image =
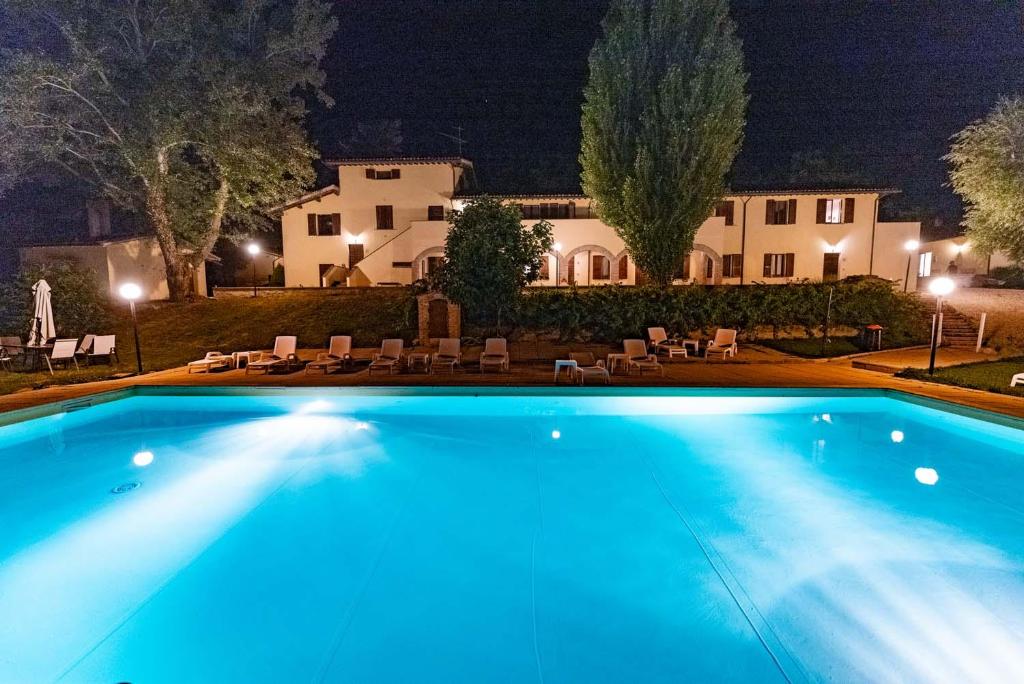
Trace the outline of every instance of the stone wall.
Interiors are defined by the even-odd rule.
[[[368,292],[379,292],[383,289],[405,290],[409,288],[354,287],[319,288],[289,287],[257,287],[257,297],[289,295],[293,296],[326,297],[357,297]],[[252,298],[254,288],[250,287],[213,287],[213,295],[214,299],[237,298]]]
[[[998,350],[1024,350],[1024,290],[989,288],[958,288],[947,299],[948,303],[957,310],[971,318],[975,323],[979,323],[982,313],[987,313],[987,317],[984,335],[985,345]]]

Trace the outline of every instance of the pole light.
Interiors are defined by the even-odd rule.
[[[259,245],[255,243],[249,243],[246,247],[247,252],[250,253],[252,265],[252,274],[253,298],[257,297],[256,264],[256,256],[260,253],[261,249]]]
[[[142,375],[143,369],[140,341],[136,313],[135,301],[141,297],[142,291],[139,285],[130,282],[122,285],[119,289],[120,296],[128,301],[132,318],[136,353],[138,374]]]
[[[555,242],[553,245],[554,254],[556,258],[556,287],[560,285],[560,255],[563,245],[559,242]]]
[[[935,362],[938,343],[939,328],[942,310],[943,297],[949,295],[955,288],[955,284],[953,280],[947,277],[940,277],[932,280],[929,284],[929,290],[936,298],[936,311],[934,315],[930,345],[929,375],[934,374]]]
[[[919,249],[920,245],[919,241],[911,239],[905,242],[904,245],[904,249],[908,252],[906,272],[904,283],[904,293],[908,291],[910,267],[913,253]]]

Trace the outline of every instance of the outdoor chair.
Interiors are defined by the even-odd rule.
[[[0,345],[12,359],[24,355],[24,348],[21,338],[17,336],[4,336],[0,338]]]
[[[484,372],[486,367],[491,366],[498,366],[499,372],[503,370],[507,371],[510,367],[510,358],[507,349],[507,342],[505,338],[486,338],[484,350],[479,359],[480,371]]]
[[[82,337],[75,355],[80,358],[87,359],[89,353],[92,348],[94,340],[96,336],[92,334],[88,334]]]
[[[85,355],[87,365],[91,365],[94,362],[103,360],[112,365],[115,358],[119,361],[115,345],[116,339],[116,335],[105,335],[101,336],[94,336],[92,343],[92,350]],[[76,348],[76,355],[78,351]]]
[[[461,367],[462,358],[461,349],[461,340],[458,338],[443,338],[439,340],[438,351],[433,354],[430,368],[431,374],[439,367],[447,367],[450,373],[454,373],[455,367]]]
[[[575,371],[581,385],[586,383],[587,377],[601,378],[605,384],[610,384],[610,378],[609,373],[602,360],[596,360],[593,352],[574,352],[569,354],[570,359],[577,363]]]
[[[400,369],[404,345],[404,340],[397,338],[383,340],[380,352],[375,353],[368,370],[371,375],[374,370],[385,370],[389,373],[397,373]]]
[[[261,352],[251,353],[246,368],[247,375],[252,371],[262,371],[268,374],[277,369],[291,370],[292,366],[300,363],[296,354],[297,336],[278,336],[275,340],[274,349],[271,353]]]
[[[231,355],[225,355],[218,351],[211,351],[206,354],[203,359],[195,361],[189,362],[187,366],[188,373],[191,374],[195,370],[200,372],[204,371],[208,373],[217,368],[231,368],[233,364]]]
[[[1015,387],[1018,385],[1024,385],[1024,372],[1012,375],[1010,387]]]
[[[318,370],[326,374],[333,370],[349,366],[353,360],[351,355],[352,345],[352,336],[331,336],[327,352],[318,352],[315,360],[306,365],[305,371],[308,375],[311,370]]]
[[[12,359],[10,355],[4,347],[0,346],[0,368],[4,369],[8,371],[13,371],[13,364]]]
[[[68,369],[73,362],[76,369],[80,369],[75,355],[78,343],[77,337],[70,339],[59,339],[55,340],[52,350],[44,356],[51,375],[53,375],[54,365],[62,365]]]
[[[734,357],[738,350],[738,346],[736,342],[737,332],[735,329],[725,329],[719,328],[716,332],[714,340],[708,346],[705,351],[705,359],[709,358],[712,353],[721,353],[724,361],[725,356]]]
[[[655,354],[648,353],[647,345],[643,339],[627,339],[623,341],[624,352],[627,358],[627,374],[631,372],[635,367],[642,376],[645,370],[657,371],[664,375],[664,367],[659,363]]]
[[[668,337],[663,327],[650,327],[648,330],[648,336],[651,348],[655,354],[662,352],[667,353],[670,360],[676,356],[687,357],[687,349],[676,339]]]

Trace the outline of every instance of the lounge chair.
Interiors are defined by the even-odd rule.
[[[447,367],[450,373],[454,373],[455,367],[461,367],[462,358],[461,349],[461,340],[457,338],[443,338],[439,340],[438,351],[433,354],[430,367],[431,374],[439,367]]]
[[[96,361],[103,360],[112,365],[115,358],[119,361],[115,345],[116,339],[116,335],[105,335],[101,336],[94,336],[92,343],[92,350],[86,354],[86,358],[87,364],[91,364]]]
[[[389,373],[394,373],[400,371],[404,346],[404,340],[395,338],[393,339],[383,339],[380,352],[375,353],[368,370],[371,375],[374,370],[385,370]]]
[[[70,339],[59,339],[55,340],[53,348],[49,354],[44,355],[48,367],[52,376],[54,365],[62,365],[68,369],[73,362],[76,369],[80,369],[75,355],[78,343],[77,337]]]
[[[1018,373],[1011,377],[1010,387],[1015,387],[1018,385],[1024,385],[1024,373]]]
[[[8,371],[13,371],[13,362],[11,357],[4,346],[0,346],[0,368],[4,369]]]
[[[647,345],[643,339],[628,339],[623,341],[624,351],[627,358],[627,374],[636,368],[642,376],[645,370],[659,371],[664,376],[664,367],[659,363],[655,354],[648,353]]]
[[[709,358],[712,353],[721,353],[724,361],[726,356],[734,357],[738,350],[738,346],[736,342],[737,332],[735,329],[725,329],[719,328],[716,332],[714,339],[705,351],[705,358]]]
[[[246,375],[253,371],[263,371],[268,374],[277,369],[291,370],[292,366],[298,364],[299,360],[296,354],[297,336],[276,336],[273,352],[268,353],[264,352],[256,352],[250,353],[249,361],[246,366]]]
[[[500,371],[510,369],[510,358],[507,349],[507,342],[505,338],[486,338],[484,350],[479,359],[480,371],[484,372],[485,368],[489,366],[497,366]]]
[[[348,366],[353,362],[351,353],[352,347],[352,336],[331,336],[327,352],[318,352],[315,360],[306,365],[305,371],[308,375],[311,370],[318,370],[326,374],[333,370]]]
[[[230,368],[233,364],[231,355],[225,355],[218,351],[212,351],[207,353],[203,359],[190,362],[187,365],[188,374],[192,374],[193,370],[200,372],[204,371],[208,373],[217,368]]]
[[[603,360],[596,360],[593,352],[575,352],[569,354],[569,359],[577,362],[576,371],[577,377],[581,385],[586,383],[587,377],[593,377],[602,379],[605,384],[610,384],[610,377]]]
[[[96,336],[92,334],[86,334],[82,339],[76,352],[76,356],[84,359],[88,358],[89,353],[92,348]]]
[[[650,343],[650,347],[656,355],[660,352],[666,352],[670,360],[677,356],[688,357],[687,350],[684,345],[680,344],[679,340],[668,337],[664,328],[660,327],[650,327],[648,330],[648,336]]]
[[[16,357],[24,355],[24,347],[21,338],[16,336],[4,336],[0,338],[0,345],[12,359]]]

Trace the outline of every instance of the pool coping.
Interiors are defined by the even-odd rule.
[[[524,386],[416,386],[260,386],[231,385],[221,386],[134,385],[70,399],[32,406],[0,413],[0,427],[58,414],[68,413],[136,396],[275,396],[321,394],[368,396],[475,396],[569,397],[573,396],[608,397],[637,396],[693,397],[710,396],[763,397],[878,397],[887,398],[1024,431],[1023,418],[892,388],[820,387],[692,387]]]

